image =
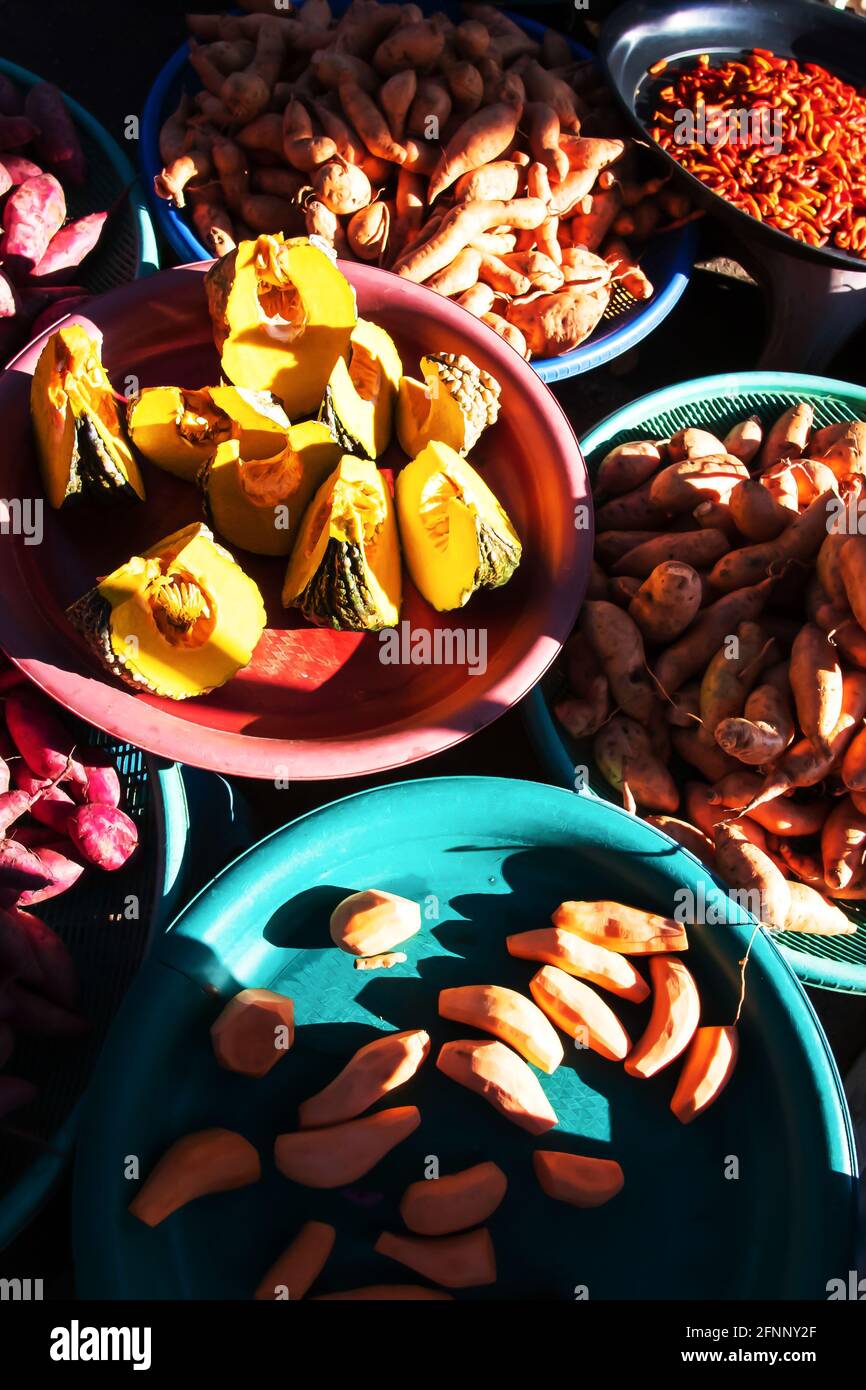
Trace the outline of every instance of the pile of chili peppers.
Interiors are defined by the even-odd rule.
[[[701,55],[694,67],[677,71],[658,93],[649,133],[681,166],[737,208],[813,247],[831,246],[866,258],[866,96],[820,66],[779,57],[764,49],[753,49],[738,60],[711,67],[709,55]],[[649,70],[654,76],[664,70],[664,62]]]

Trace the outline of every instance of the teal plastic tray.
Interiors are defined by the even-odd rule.
[[[848,419],[866,419],[866,388],[828,378],[790,373],[748,372],[700,378],[649,394],[610,415],[581,440],[581,449],[591,477],[607,451],[634,437],[666,438],[684,425],[702,426],[721,434],[747,415],[756,414],[767,425],[793,403],[806,399],[814,405],[816,427]],[[839,903],[860,929],[850,936],[827,937],[781,932],[773,937],[801,980],[811,986],[858,994],[866,993],[866,910],[860,905]],[[572,741],[552,714],[552,705],[565,689],[559,670],[554,666],[521,705],[532,741],[549,775],[560,785],[575,788],[576,768],[590,766],[589,790],[602,798],[610,798],[612,789],[592,768],[590,743]]]
[[[799,983],[767,937],[757,936],[749,965],[738,1068],[723,1097],[694,1124],[684,1128],[668,1110],[676,1066],[647,1082],[594,1054],[570,1049],[555,1076],[541,1078],[561,1122],[538,1142],[436,1070],[431,1062],[385,1104],[419,1104],[423,1121],[416,1133],[352,1189],[320,1192],[289,1184],[272,1167],[273,1136],[294,1127],[296,1104],[331,1078],[355,1048],[384,1030],[424,1026],[437,1044],[470,1031],[437,1018],[437,993],[445,984],[499,982],[524,990],[535,967],[507,956],[505,934],[542,923],[563,897],[613,897],[669,913],[678,888],[707,892],[731,925],[691,929],[688,962],[700,984],[705,1022],[730,1020],[738,995],[738,965],[752,929],[687,856],[646,824],[610,806],[545,785],[506,779],[436,778],[366,791],[309,814],[263,840],[207,886],[156,946],[116,1020],[87,1100],[75,1165],[73,1234],[78,1294],[86,1298],[246,1298],[304,1219],[330,1220],[338,1231],[334,1254],[314,1290],[324,1292],[371,1282],[413,1282],[410,1273],[372,1251],[382,1229],[400,1230],[397,1202],[407,1183],[423,1175],[426,1155],[436,1154],[443,1173],[493,1157],[509,1176],[509,1194],[490,1222],[499,1268],[498,1284],[459,1297],[575,1300],[575,1286],[586,1285],[591,1298],[822,1298],[828,1281],[852,1269],[855,1207],[853,1137],[841,1085],[825,1036]],[[237,1129],[257,1145],[264,1175],[255,1186],[199,1199],[151,1230],[126,1212],[138,1184],[123,1175],[133,1154],[145,1175],[171,1142],[191,1130],[216,1125]],[[243,986],[270,987],[295,999],[295,1047],[266,1078],[253,1081],[218,1068],[208,1030],[229,997]],[[372,884],[411,897],[422,905],[422,931],[407,944],[408,963],[386,972],[358,972],[328,938],[328,913],[346,893]],[[618,1158],[625,1172],[625,1190],[608,1206],[588,1211],[552,1203],[536,1186],[530,1161],[535,1144]],[[635,1037],[647,1013],[616,1000],[614,1005]]]

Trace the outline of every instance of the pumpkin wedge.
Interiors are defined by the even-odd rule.
[[[538,961],[560,968],[568,974],[582,978],[634,1003],[641,1003],[650,994],[649,985],[626,957],[570,932],[551,927],[513,934],[506,938],[508,953],[517,958]]]
[[[229,543],[250,552],[263,555],[286,555],[291,551],[307,507],[313,495],[338,464],[341,453],[323,425],[310,421],[291,427],[280,450],[268,457],[244,456],[239,438],[222,442],[199,470],[198,480],[208,521]]]
[[[422,381],[404,375],[400,382],[396,417],[398,438],[403,451],[413,460],[431,442],[440,441],[464,456],[474,448],[484,430],[495,422],[499,413],[500,386],[494,378],[480,369],[465,355],[437,354],[421,358]]]
[[[280,1299],[296,1300],[303,1298],[324,1267],[332,1251],[336,1236],[335,1228],[327,1223],[315,1221],[306,1221],[290,1244],[267,1271],[256,1290],[255,1298],[262,1301]]]
[[[522,550],[518,534],[495,496],[471,465],[444,442],[432,442],[397,475],[396,496],[400,533],[407,567],[418,591],[438,612],[461,608],[478,589],[499,587],[508,581],[519,564]]]
[[[593,989],[554,966],[545,966],[530,980],[530,990],[538,1005],[557,1026],[569,1036],[610,1060],[623,1060],[629,1051],[630,1043],[628,1035],[617,1017],[605,1002]]]
[[[283,1175],[296,1183],[315,1188],[341,1187],[357,1181],[379,1163],[391,1149],[411,1135],[420,1123],[420,1111],[414,1105],[383,1110],[368,1116],[320,1129],[308,1129],[277,1136],[274,1147],[275,1165]]]
[[[360,1048],[330,1084],[301,1104],[298,1113],[300,1127],[304,1129],[338,1124],[356,1117],[391,1091],[410,1080],[429,1055],[430,1037],[422,1029],[384,1035]]]
[[[439,992],[438,1013],[443,1017],[491,1033],[512,1047],[529,1062],[548,1074],[554,1072],[563,1059],[563,1047],[554,1029],[539,1008],[519,992],[501,986],[481,985],[448,988]]]
[[[684,963],[675,957],[659,956],[650,960],[650,973],[653,989],[653,1003],[649,1022],[625,1063],[625,1069],[631,1076],[649,1078],[680,1056],[694,1036],[700,1018],[700,997],[694,980]]]
[[[130,1212],[148,1226],[156,1226],[175,1211],[198,1197],[237,1188],[258,1181],[261,1171],[258,1153],[249,1141],[233,1131],[218,1128],[190,1133],[172,1145],[155,1166],[129,1206]]]
[[[424,1179],[411,1183],[404,1192],[399,1212],[407,1228],[417,1234],[427,1236],[445,1235],[470,1228],[486,1221],[500,1205],[507,1191],[507,1177],[495,1163],[487,1161],[453,1174],[433,1179]]]
[[[624,1186],[624,1176],[620,1164],[614,1160],[576,1155],[558,1151],[536,1150],[533,1155],[533,1167],[540,1186],[550,1198],[583,1208],[597,1207],[612,1199]]]
[[[448,1288],[461,1288],[485,1286],[496,1283],[496,1265],[494,1248],[489,1232],[485,1227],[459,1234],[432,1238],[420,1236],[405,1236],[383,1231],[373,1247],[376,1253],[392,1258],[420,1275]]]
[[[395,405],[402,367],[398,350],[384,328],[360,318],[351,334],[349,362],[338,357],[326,387],[319,417],[343,452],[373,460],[384,454],[391,440]]]
[[[446,1076],[480,1095],[502,1115],[530,1133],[539,1134],[555,1126],[559,1121],[539,1081],[528,1065],[511,1049],[498,1041],[457,1040],[443,1043],[435,1064]]]
[[[609,950],[626,954],[649,954],[684,951],[689,947],[685,928],[674,920],[612,901],[569,901],[561,904],[552,915],[553,926],[572,932]]]
[[[684,1124],[690,1123],[713,1103],[723,1091],[734,1071],[738,1054],[738,1034],[735,1026],[709,1025],[696,1029],[670,1104],[671,1111]]]
[[[281,233],[244,241],[210,267],[204,278],[215,341],[224,375],[234,385],[255,390],[269,389],[281,400],[290,420],[316,413],[336,362],[348,352],[351,334],[358,319],[353,289],[328,255],[306,238],[285,239]]]
[[[51,335],[41,353],[31,384],[31,414],[43,486],[50,505],[55,509],[83,499],[112,502],[146,497],[139,470],[127,438],[123,417],[101,359],[102,335],[91,335],[82,325],[70,324]]]
[[[203,525],[192,525],[164,539],[142,555],[132,557],[69,608],[68,617],[109,672],[131,687],[178,700],[198,696],[224,684],[249,662],[265,624],[265,608],[257,587]]]
[[[402,597],[400,549],[393,504],[387,482],[373,463],[346,455],[309,504],[292,551],[283,587],[283,605],[298,607],[310,623],[342,630],[373,631],[394,627],[399,620]]]
[[[222,443],[236,436],[241,458],[265,458],[277,453],[284,447],[290,422],[279,402],[270,392],[245,390],[225,385],[187,391],[173,386],[145,388],[127,406],[127,425],[132,442],[141,455],[156,466],[189,482],[194,482],[201,467]]]

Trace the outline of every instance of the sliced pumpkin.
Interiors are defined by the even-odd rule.
[[[307,238],[284,239],[281,233],[244,241],[213,265],[204,278],[214,335],[224,374],[235,386],[271,390],[280,398],[291,420],[317,412],[336,361],[346,356],[358,313],[353,289],[328,255]]]
[[[214,455],[202,465],[197,479],[203,495],[206,516],[216,531],[232,544],[250,552],[265,555],[286,555],[291,551],[310,498],[339,463],[340,451],[325,426],[312,420],[290,427],[283,449],[269,457],[244,456],[240,439],[229,439],[219,445]]]
[[[351,335],[349,363],[340,357],[335,364],[326,388],[319,417],[344,451],[363,458],[376,459],[384,453],[390,443],[397,392],[402,372],[402,363],[395,344],[383,328],[360,318]]]
[[[43,349],[31,382],[31,411],[41,475],[47,498],[55,509],[84,498],[111,502],[146,497],[141,475],[127,439],[122,414],[101,359],[102,335],[91,335],[82,325],[70,324],[53,333]]]
[[[221,443],[234,437],[238,438],[241,458],[264,458],[278,453],[284,446],[290,422],[280,403],[269,392],[247,390],[231,386],[207,387],[200,390],[189,390],[169,386],[144,389],[127,407],[127,426],[133,443],[140,453],[154,465],[187,481],[194,482],[198,471]]]
[[[134,556],[71,606],[67,615],[108,670],[131,687],[178,700],[198,696],[224,684],[249,662],[265,624],[265,609],[258,587],[200,523],[174,533],[140,556]]]
[[[321,487],[308,507],[292,551],[283,588],[283,605],[298,607],[311,623],[345,630],[374,631],[395,626],[399,619],[402,594],[400,550],[393,504],[386,481],[373,463],[346,455]]]
[[[445,443],[433,441],[399,473],[396,489],[398,518],[407,567],[419,592],[437,611],[460,609],[479,588],[497,587],[507,583],[519,564],[522,552],[521,542],[504,508],[470,464]]]
[[[436,354],[421,359],[422,381],[406,376],[400,379],[396,419],[398,440],[405,453],[413,459],[432,441],[441,441],[461,454],[466,454],[475,447],[484,430],[495,422],[499,413],[500,385],[494,378],[479,368],[466,355]]]

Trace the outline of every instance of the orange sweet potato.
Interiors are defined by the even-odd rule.
[[[222,1067],[255,1078],[263,1076],[290,1050],[294,1040],[294,1005],[290,998],[266,989],[244,989],[228,1002],[210,1030],[215,1056]]]
[[[410,1080],[427,1058],[430,1048],[429,1035],[421,1029],[383,1035],[359,1049],[338,1074],[323,1090],[301,1103],[298,1114],[301,1129],[335,1125],[353,1119],[394,1089]]]
[[[420,1123],[420,1111],[414,1105],[383,1110],[342,1124],[278,1135],[274,1147],[274,1159],[276,1166],[285,1177],[302,1185],[317,1188],[339,1187],[356,1182],[380,1162],[391,1149],[411,1135]]]
[[[258,1181],[261,1174],[259,1157],[255,1148],[241,1135],[225,1129],[215,1128],[189,1134],[172,1145],[157,1163],[130,1204],[129,1211],[145,1224],[154,1227],[179,1208],[201,1196],[233,1189]]]
[[[552,916],[553,925],[615,952],[641,955],[684,950],[688,947],[687,935],[683,926],[674,920],[612,901],[567,901],[559,905]]]
[[[738,1054],[738,1036],[735,1026],[706,1025],[696,1030],[682,1068],[670,1105],[672,1112],[684,1124],[690,1123],[708,1108],[720,1095],[734,1071]]]
[[[440,991],[438,1009],[441,1017],[491,1033],[512,1047],[529,1062],[550,1075],[564,1058],[562,1044],[545,1016],[531,1001],[517,991],[494,985],[454,987]]]
[[[389,951],[418,932],[421,925],[419,904],[384,890],[368,889],[350,895],[339,903],[331,915],[330,932],[332,940],[342,949],[354,955],[364,956],[375,955]]]
[[[488,1229],[483,1227],[472,1231],[434,1238],[422,1236],[403,1236],[384,1231],[373,1246],[377,1253],[395,1260],[436,1283],[449,1288],[461,1288],[485,1286],[496,1282],[496,1265],[494,1248]]]
[[[540,1134],[558,1124],[556,1115],[535,1075],[520,1057],[500,1041],[457,1040],[444,1043],[440,1050],[436,1065],[449,1078],[482,1095],[499,1113],[530,1133]]]
[[[507,1179],[501,1169],[493,1162],[487,1161],[453,1174],[414,1182],[407,1187],[400,1204],[400,1214],[408,1229],[421,1236],[441,1236],[467,1229],[486,1221],[500,1205],[507,1191]]]
[[[555,966],[544,965],[530,981],[530,990],[537,1003],[557,1026],[581,1045],[590,1048],[609,1060],[622,1060],[628,1054],[631,1043],[625,1029],[612,1010],[592,988]]]
[[[539,1184],[547,1195],[554,1199],[582,1208],[597,1207],[612,1199],[624,1186],[624,1176],[620,1164],[613,1160],[578,1155],[557,1151],[536,1150],[533,1154],[533,1167]]]
[[[280,1297],[294,1300],[303,1298],[322,1270],[332,1251],[336,1236],[335,1227],[316,1221],[307,1221],[286,1249],[264,1275],[255,1293],[256,1300],[273,1300]]]
[[[556,927],[552,927],[512,934],[505,939],[509,954],[517,958],[538,961],[555,966],[567,973],[584,979],[632,1002],[640,1003],[649,995],[648,984],[624,955],[607,949],[572,932]]]
[[[700,1015],[700,999],[695,981],[683,962],[674,957],[656,956],[651,959],[649,968],[653,987],[653,1003],[650,1019],[642,1036],[635,1044],[625,1063],[625,1069],[631,1076],[649,1078],[675,1060],[689,1044],[697,1027]]]

